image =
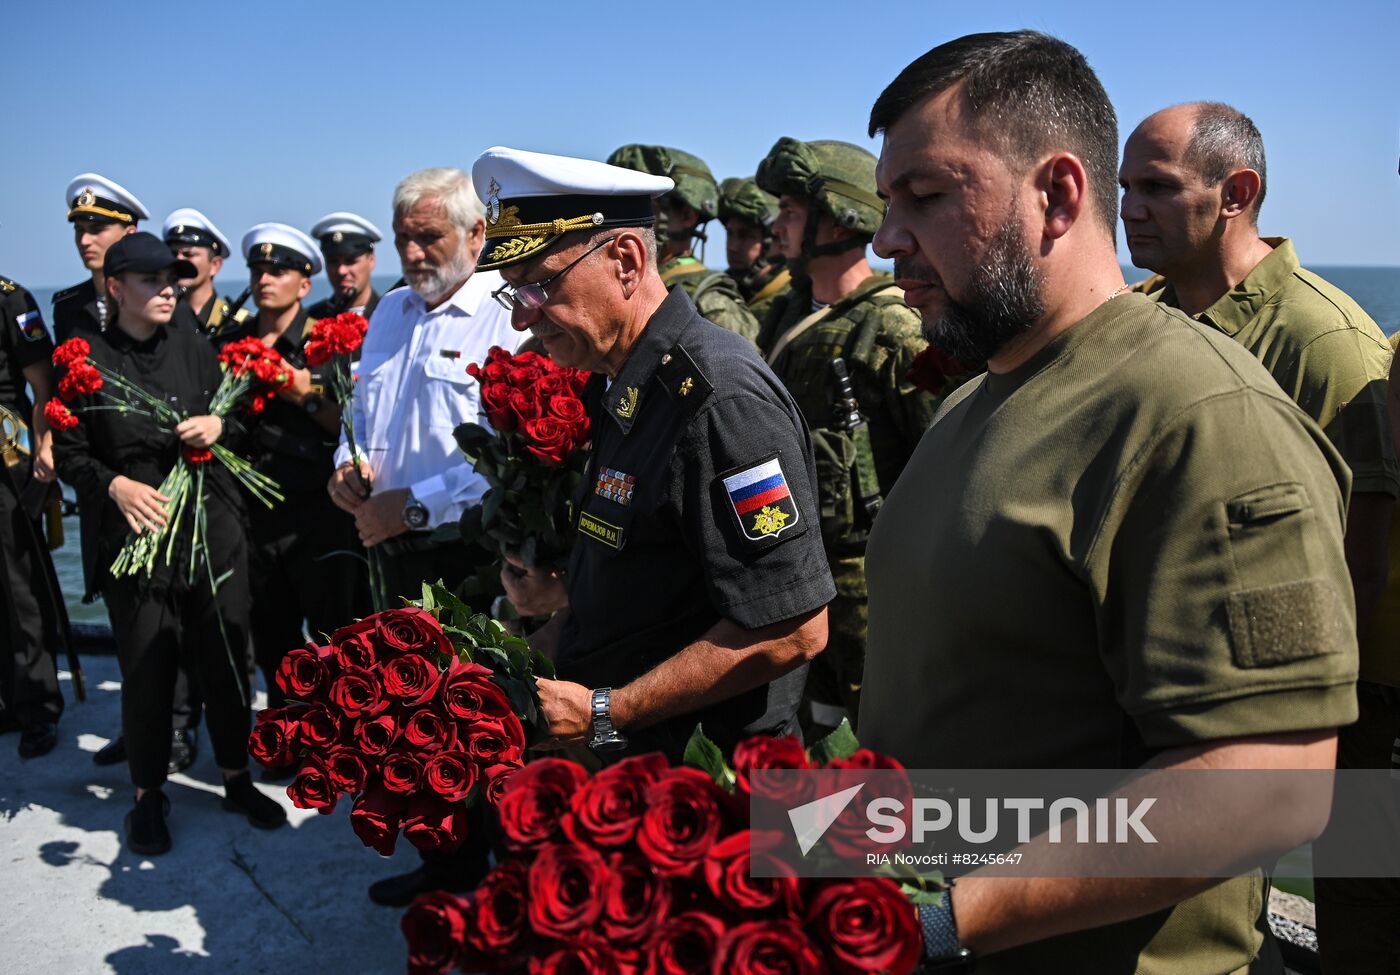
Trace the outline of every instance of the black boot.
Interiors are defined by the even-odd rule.
[[[198,752],[198,737],[196,728],[187,729],[176,729],[172,731],[171,748],[168,770],[169,775],[181,772],[190,767],[196,759]]]
[[[252,826],[262,829],[272,829],[282,826],[287,821],[287,814],[280,804],[256,789],[247,770],[224,781],[225,795],[222,804],[225,810],[245,815]]]
[[[44,755],[53,750],[57,743],[57,723],[51,720],[45,720],[23,726],[18,745],[18,753],[21,759],[30,759]]]
[[[171,848],[171,838],[166,822],[169,810],[169,802],[160,789],[152,789],[146,791],[135,803],[134,808],[125,817],[126,843],[129,849],[138,854],[152,856],[163,854]]]
[[[92,756],[94,764],[101,766],[109,766],[124,763],[127,758],[124,737],[120,734]]]

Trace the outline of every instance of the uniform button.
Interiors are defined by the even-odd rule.
[[[672,358],[670,354],[666,353],[661,357],[660,362],[663,365],[668,365]]]

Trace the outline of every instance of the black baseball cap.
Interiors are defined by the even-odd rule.
[[[179,279],[195,277],[198,272],[192,263],[174,256],[169,246],[153,234],[146,232],[136,232],[124,236],[108,248],[104,258],[103,275],[112,276],[124,272],[153,273],[172,268]]]

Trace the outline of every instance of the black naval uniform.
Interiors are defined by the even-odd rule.
[[[368,600],[363,564],[350,553],[361,553],[352,517],[332,504],[325,488],[333,472],[338,433],[325,430],[303,407],[276,396],[257,417],[251,419],[247,455],[258,470],[278,483],[285,499],[270,509],[254,499],[247,503],[253,533],[250,560],[253,606],[252,633],[255,658],[266,680],[271,707],[281,706],[284,698],[274,676],[285,653],[304,644],[303,619],[309,626],[311,638],[317,639],[363,614]],[[306,368],[303,348],[314,322],[304,308],[272,347],[295,368]],[[312,386],[328,401],[332,390],[328,365],[310,368]],[[215,341],[220,345],[256,334],[256,318],[251,317],[238,328]]]
[[[79,332],[87,334],[100,333],[104,326],[101,307],[98,301],[97,288],[90,278],[80,283],[55,293],[52,300],[53,314],[52,322],[56,341],[62,343]]]
[[[341,306],[337,300],[338,295],[332,295],[313,304],[307,310],[310,317],[316,320],[332,317],[350,309]],[[367,320],[371,318],[382,296],[371,287],[370,297],[360,314]]]
[[[205,702],[206,720],[218,765],[229,770],[245,767],[250,718],[242,648],[246,646],[249,610],[246,523],[239,487],[218,461],[205,466],[208,546],[216,579],[224,575],[214,598],[204,571],[188,579],[193,507],[180,525],[171,565],[159,558],[153,575],[116,578],[107,569],[128,536],[128,525],[107,489],[117,474],[157,487],[176,462],[181,448],[177,436],[141,415],[102,411],[81,414],[78,426],[55,434],[55,455],[60,476],[77,490],[81,506],[92,514],[84,523],[84,576],[89,596],[100,590],[112,620],[122,673],[123,734],[133,783],[140,788],[157,788],[165,781],[171,746],[171,703],[180,656],[191,655]],[[209,342],[187,331],[158,328],[151,338],[139,343],[116,325],[90,339],[93,359],[163,397],[186,416],[204,415],[223,375]],[[75,409],[93,404],[97,397],[79,397]],[[215,600],[224,625],[221,635]],[[230,420],[228,434],[238,428]]]
[[[22,493],[31,478],[31,461],[23,458],[13,468],[0,460],[0,615],[0,640],[6,649],[0,659],[0,721],[13,722],[22,727],[58,720],[64,708],[54,653],[58,645],[63,608],[41,526],[21,502]],[[12,281],[0,276],[0,405],[28,424],[34,407],[28,394],[23,369],[50,358],[53,347],[32,294]]]
[[[186,295],[181,295],[177,302],[170,326],[177,328],[189,330],[212,339],[220,339],[225,332],[238,328],[241,324],[242,317],[247,317],[241,308],[239,318],[235,318],[231,302],[215,293],[198,309],[194,308]]]
[[[746,340],[703,319],[683,290],[674,287],[648,324],[611,387],[600,374],[591,378],[584,393],[592,425],[593,452],[573,508],[578,535],[569,564],[569,613],[557,654],[559,677],[594,688],[623,686],[689,645],[724,618],[751,630],[821,609],[836,594],[822,546],[810,437],[794,400]],[[796,715],[808,670],[805,665],[768,684],[717,705],[626,734],[631,754],[660,749],[677,761],[697,722],[725,750],[751,734],[800,734]],[[724,481],[741,479],[776,459],[780,473],[764,507],[751,511]]]

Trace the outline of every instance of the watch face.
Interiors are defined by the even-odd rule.
[[[428,518],[428,513],[426,509],[420,505],[414,505],[405,509],[404,515],[405,521],[411,528],[418,529],[426,526]]]

